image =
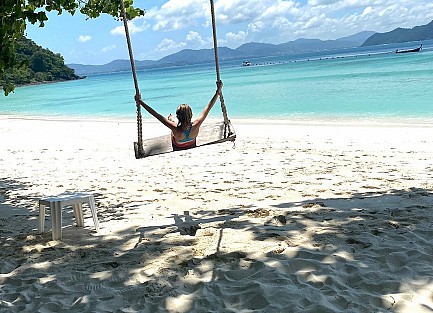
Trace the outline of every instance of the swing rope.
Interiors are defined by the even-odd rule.
[[[136,95],[140,94],[138,82],[134,60],[131,41],[129,32],[129,28],[127,23],[127,19],[125,7],[124,0],[121,0],[121,11],[125,32],[131,67],[134,83]],[[145,152],[143,146],[142,125],[142,121],[141,106],[137,101],[136,105],[137,123],[137,132],[138,136],[137,143],[134,144],[136,158],[140,158],[144,156]],[[213,0],[210,0],[211,10],[212,23],[213,39],[215,59],[215,63],[217,82],[221,82],[220,75],[219,62],[217,40],[215,17],[214,4]],[[227,138],[235,134],[230,129],[230,120],[229,122],[226,106],[224,102],[224,98],[221,91],[219,98],[221,103],[221,108],[224,120],[224,138]]]
[[[215,63],[217,82],[221,82],[220,75],[219,62],[218,49],[217,40],[216,25],[215,18],[214,1],[210,0],[211,12],[212,23],[213,39],[214,51],[215,59]],[[226,106],[225,104],[223,95],[221,89],[220,98],[221,108],[224,120],[224,124],[228,128],[228,132],[229,136],[231,134],[230,125],[227,112]]]
[[[129,55],[130,61],[133,77],[136,95],[140,94],[138,82],[135,65],[130,37],[129,30],[127,23],[126,11],[125,10],[124,0],[121,0],[121,10],[124,26],[126,38]],[[137,141],[137,147],[138,149],[137,153],[142,156],[144,153],[142,134],[142,119],[141,108],[140,104],[136,103],[137,127],[137,132],[138,136]]]

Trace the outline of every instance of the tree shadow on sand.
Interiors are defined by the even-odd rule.
[[[225,207],[216,212],[204,210],[170,216],[172,222],[162,225],[147,225],[132,229],[112,230],[110,236],[97,236],[90,228],[66,227],[63,242],[51,242],[51,234],[15,237],[3,236],[0,245],[2,249],[1,258],[7,260],[2,266],[0,275],[1,291],[0,311],[23,312],[43,311],[142,312],[406,312],[411,309],[415,312],[432,311],[433,195],[430,189],[411,189],[369,193],[358,193],[346,198],[311,198],[301,202],[274,203],[261,207],[246,204],[242,207]],[[103,215],[100,224],[110,221],[110,215]]]

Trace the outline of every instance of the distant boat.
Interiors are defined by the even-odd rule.
[[[242,66],[249,66],[252,64],[248,61],[243,61]]]
[[[402,53],[415,52],[419,52],[422,48],[422,43],[421,46],[417,48],[404,50],[398,50],[398,49],[394,52],[398,53]]]

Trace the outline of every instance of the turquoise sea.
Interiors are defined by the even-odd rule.
[[[223,93],[230,118],[299,119],[337,119],[341,118],[368,119],[395,119],[399,120],[418,119],[433,121],[433,41],[425,41],[421,53],[395,54],[395,50],[420,46],[420,42],[362,48],[357,48],[328,52],[292,55],[249,60],[253,66],[242,67],[242,60],[220,61],[221,77],[224,83]],[[0,115],[24,116],[88,118],[135,119],[134,85],[131,72],[91,75],[82,80],[15,88],[15,92],[7,97],[0,95]],[[214,93],[216,76],[214,65],[210,63],[192,66],[152,69],[137,72],[142,98],[163,115],[172,114],[179,103],[189,103],[195,112],[200,111]],[[222,116],[217,105],[210,114],[214,117]],[[143,112],[144,118],[151,118],[147,113]]]

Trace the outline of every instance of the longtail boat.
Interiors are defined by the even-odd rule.
[[[421,51],[422,47],[422,43],[421,46],[417,48],[412,49],[402,50],[397,49],[395,52],[398,53],[404,53],[413,52],[417,52]]]

